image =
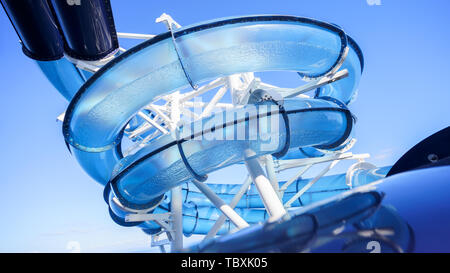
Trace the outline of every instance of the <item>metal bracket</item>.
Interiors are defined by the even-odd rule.
[[[170,244],[171,240],[170,235],[165,231],[161,231],[151,236],[152,238],[151,245],[152,247],[159,246],[163,246],[169,244]],[[161,235],[162,236],[165,235],[168,237],[165,239],[161,239]]]
[[[180,25],[169,15],[165,13],[162,13],[160,17],[159,17],[154,21],[157,23],[161,23],[161,22],[165,24],[168,29],[171,30],[173,25],[174,26],[177,28],[181,28],[181,25]]]
[[[171,218],[171,213],[155,214],[134,213],[133,213],[125,216],[125,221],[128,222],[135,222],[150,221],[161,222],[165,221],[166,222],[170,222]]]
[[[153,221],[163,229],[159,232],[151,236],[151,247],[159,247],[161,252],[166,253],[165,246],[171,244],[174,240],[175,236],[174,231],[172,227],[172,213],[153,214],[141,213],[133,213],[125,216],[125,222],[136,222],[149,221]],[[164,235],[168,236],[164,240],[160,237]]]

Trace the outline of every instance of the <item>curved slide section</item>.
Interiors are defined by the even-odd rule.
[[[280,152],[286,145],[290,148],[310,146],[333,148],[338,146],[347,139],[352,128],[352,118],[349,111],[342,109],[329,101],[293,99],[284,101],[284,113],[288,118],[289,126],[285,124],[280,108],[272,103],[254,106],[250,105],[235,111],[229,111],[194,122],[191,127],[195,130],[181,128],[179,141],[173,135],[166,135],[158,140],[123,160],[119,164],[120,168],[110,182],[115,195],[124,206],[134,209],[146,209],[154,205],[152,201],[174,187],[192,179],[192,171],[200,176],[243,161],[252,158]],[[240,132],[248,132],[243,138],[236,137]],[[225,114],[237,118],[226,120]],[[275,128],[271,127],[275,123]],[[198,130],[194,128],[203,128]]]
[[[190,188],[187,184],[183,186],[183,231],[186,236],[194,234],[199,234],[206,235],[213,226],[222,213],[211,204],[198,190]],[[292,204],[292,207],[297,207],[306,206],[333,197],[350,189],[346,182],[345,174],[340,174],[323,177],[320,182],[315,184],[303,195]],[[264,222],[268,217],[263,204],[253,184],[235,207],[236,212],[250,224],[254,224]],[[155,233],[159,231],[160,227],[152,221],[138,222],[129,223],[125,221],[125,216],[131,212],[121,207],[114,200],[115,196],[109,190],[109,186],[106,189],[107,200],[113,213],[111,216],[117,224],[124,226],[137,226],[149,233]],[[390,167],[384,167],[367,170],[361,170],[352,174],[353,186],[358,188],[384,178]],[[228,204],[234,195],[239,189],[240,185],[236,184],[207,184],[216,194]],[[298,190],[310,182],[312,179],[299,179],[295,183],[288,187],[283,198],[284,203],[291,198]],[[152,213],[166,213],[170,211],[170,193],[166,198]],[[227,219],[218,232],[219,235],[226,234],[235,229],[234,224]],[[286,182],[281,182],[280,186],[284,184]]]
[[[106,65],[85,83],[71,102],[66,114],[63,130],[66,141],[77,150],[85,152],[95,152],[98,159],[117,157],[117,147],[120,142],[120,133],[122,129],[136,112],[157,97],[190,84],[184,72],[188,72],[191,81],[196,84],[209,79],[243,72],[276,70],[299,71],[312,77],[323,75],[333,70],[342,62],[347,45],[347,37],[341,29],[333,25],[309,19],[286,16],[252,16],[226,19],[185,28],[178,30],[174,33],[180,52],[184,52],[180,62],[170,33],[161,34],[126,52]],[[86,171],[103,184],[108,182],[114,166],[110,166],[103,175],[88,167]],[[77,156],[80,162],[89,156],[79,152]]]
[[[70,101],[82,85],[85,83],[86,75],[67,59],[63,58],[58,60],[52,61],[36,61],[38,65],[41,70],[52,84],[59,92],[64,98]]]
[[[362,55],[354,42],[349,44],[347,35],[337,26],[306,18],[267,15],[229,18],[182,28],[173,33],[164,33],[129,50],[106,65],[89,79],[72,99],[65,116],[63,131],[66,140],[80,164],[94,179],[103,184],[111,183],[111,198],[116,198],[128,210],[142,210],[151,209],[160,202],[167,191],[193,178],[248,159],[266,154],[278,154],[288,149],[309,148],[332,149],[337,148],[348,140],[353,127],[353,118],[345,105],[354,95],[363,66]],[[185,128],[156,140],[133,155],[123,158],[120,148],[123,129],[139,110],[158,97],[188,86],[194,86],[207,80],[244,72],[273,71],[296,71],[305,77],[312,78],[319,77],[335,71],[343,64],[351,73],[345,85],[331,84],[334,92],[322,93],[315,99],[286,99],[281,107],[276,103],[268,101],[246,106],[235,111],[233,117],[245,116],[240,119],[209,117],[191,124],[193,128]],[[251,132],[252,119],[267,130],[263,133],[259,132],[253,140],[248,133],[244,139],[230,141],[226,138],[236,131]],[[253,217],[257,210],[242,208],[246,220],[263,221],[265,216]],[[198,216],[198,211],[211,211],[212,207],[202,207],[196,210],[195,219],[204,219],[208,224],[204,223],[198,226],[208,227],[212,216],[203,218]],[[222,135],[223,139],[207,138],[207,134]],[[111,206],[117,217],[122,214]],[[160,205],[154,212],[165,209]],[[276,126],[266,125],[275,122]]]
[[[114,149],[120,142],[119,136],[122,129],[138,111],[157,97],[189,85],[185,72],[189,75],[189,79],[195,84],[211,79],[238,73],[276,70],[293,71],[300,71],[312,77],[324,75],[334,69],[341,61],[347,45],[347,38],[343,31],[335,26],[309,19],[285,16],[255,16],[230,19],[184,28],[174,33],[179,50],[184,53],[180,61],[170,33],[161,34],[126,52],[106,65],[85,83],[72,100],[67,111],[63,129],[66,140],[70,145],[79,150],[100,153]]]
[[[346,174],[337,174],[323,177],[320,179],[320,183],[313,184],[310,189],[306,192],[290,206],[297,207],[308,205],[317,201],[323,200],[339,193],[351,189],[346,183]],[[384,178],[390,169],[390,166],[366,170],[361,170],[352,175],[352,187],[359,187]],[[264,205],[254,184],[252,184],[237,204],[236,208],[264,208]],[[205,199],[203,194],[186,183],[183,187],[183,199],[185,203],[193,202],[200,207],[214,206],[208,199]],[[208,184],[208,187],[212,189],[219,197],[227,203],[230,203],[235,194],[239,191],[241,184]],[[309,183],[313,179],[298,179],[287,187],[282,198],[282,202],[285,203],[289,200],[301,189]],[[280,189],[285,183],[280,181],[279,185]]]
[[[74,67],[63,60],[38,63],[57,88],[71,102],[66,112],[63,129],[65,139],[80,164],[88,174],[100,183],[112,189],[109,198],[116,198],[126,209],[141,210],[152,208],[158,203],[154,213],[168,211],[167,199],[160,203],[165,193],[177,185],[181,185],[196,176],[203,177],[208,173],[254,157],[269,154],[299,157],[317,156],[321,150],[338,149],[348,141],[352,130],[353,119],[346,105],[354,99],[363,67],[363,57],[358,45],[337,26],[311,19],[291,16],[263,15],[220,19],[190,26],[161,34],[129,50],[111,61],[88,79]],[[348,77],[324,86],[317,90],[314,99],[287,99],[282,103],[263,101],[237,110],[224,112],[221,120],[217,115],[206,118],[160,138],[136,153],[124,158],[120,148],[124,128],[139,110],[158,97],[188,86],[193,86],[212,79],[239,73],[265,71],[295,71],[305,78],[314,79],[337,71],[340,67],[350,71]],[[197,198],[195,193],[185,190],[185,234],[206,232],[215,219],[212,215],[221,215],[208,201]],[[265,220],[266,214],[252,208],[262,208],[261,204],[251,194],[246,196],[248,204],[238,204],[238,211],[250,224]],[[237,131],[246,131],[246,138],[231,141],[227,138]],[[110,206],[115,217],[124,216],[124,211]],[[155,225],[150,223],[137,223],[147,230],[155,229]],[[252,136],[254,122],[264,129]],[[226,193],[212,186],[223,199],[227,200]],[[233,224],[223,225],[222,233],[231,229]],[[69,75],[79,75],[71,80],[65,78]],[[329,187],[330,192],[341,189]],[[299,200],[297,205],[309,202]],[[82,84],[79,92],[73,92]],[[219,133],[224,139],[216,139]],[[286,197],[292,195],[288,190]]]

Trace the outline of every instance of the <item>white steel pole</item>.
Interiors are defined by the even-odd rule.
[[[289,200],[285,203],[286,208],[287,207],[290,207],[292,203],[300,197],[310,188],[324,175],[331,169],[340,161],[338,160],[336,160],[332,162],[314,178],[306,185],[301,189]]]
[[[193,181],[192,181],[197,188],[213,203],[215,207],[219,209],[228,219],[240,229],[244,228],[249,226],[249,224],[238,214],[227,204],[219,197],[205,184],[194,179]]]
[[[171,190],[171,206],[172,220],[172,224],[173,236],[171,244],[171,252],[175,252],[180,251],[183,247],[183,238],[182,215],[182,191],[181,186],[177,186]]]
[[[266,177],[262,168],[256,158],[252,158],[245,161],[246,166],[250,175],[254,182],[266,209],[270,216],[269,221],[275,221],[279,219],[287,213],[283,205],[273,187],[271,183]]]
[[[252,182],[251,178],[248,176],[244,182],[241,186],[239,190],[235,195],[231,201],[229,205],[233,210],[235,206],[236,206],[241,199],[244,194],[248,189]],[[226,216],[222,214],[208,233],[205,237],[205,239],[208,239],[214,237],[220,229],[221,227],[224,223],[226,219]]]
[[[117,32],[117,36],[120,38],[137,39],[142,39],[147,40],[145,39],[150,39],[156,36],[156,35],[145,34],[129,33]]]
[[[213,109],[220,99],[224,96],[228,89],[227,85],[223,85],[214,96],[207,105],[204,110],[200,116],[202,118],[210,115]]]

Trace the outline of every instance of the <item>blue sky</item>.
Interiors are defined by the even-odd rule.
[[[450,74],[450,32],[449,1],[401,0],[381,0],[381,5],[369,5],[366,0],[335,1],[331,0],[255,1],[127,1],[111,0],[118,32],[131,32],[156,34],[165,31],[164,25],[153,23],[163,12],[170,14],[181,26],[219,17],[252,14],[284,14],[310,17],[338,24],[359,43],[364,53],[366,63],[358,98],[350,108],[358,118],[355,131],[358,141],[352,152],[357,153],[370,153],[373,157],[368,161],[380,166],[393,164],[400,156],[421,139],[450,124],[450,91],[446,82]],[[0,10],[0,72],[2,83],[0,90],[0,118],[1,122],[0,147],[2,154],[0,160],[0,214],[2,218],[0,229],[0,252],[66,252],[70,241],[78,242],[82,251],[142,251],[148,249],[150,238],[137,229],[119,227],[110,220],[102,195],[102,187],[85,174],[66,149],[61,131],[61,123],[56,123],[56,117],[66,109],[67,103],[43,76],[35,63],[22,54],[18,39],[3,10]],[[268,75],[269,82],[285,86],[295,86],[299,80],[292,75],[278,74]],[[237,182],[244,178],[245,172],[237,167],[237,172],[231,177],[224,171],[211,175],[209,179],[217,181],[233,180]],[[128,48],[131,44],[124,40],[123,47]],[[336,170],[343,171],[345,165]]]

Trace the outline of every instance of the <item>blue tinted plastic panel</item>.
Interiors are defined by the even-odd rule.
[[[277,70],[303,71],[313,76],[326,74],[338,63],[347,44],[346,36],[341,30],[332,25],[302,18],[283,16],[257,16],[235,18],[197,26],[181,30],[175,33],[177,44],[187,71],[194,83],[217,77],[241,72]],[[84,85],[79,94],[69,107],[64,126],[64,133],[67,141],[76,148],[88,151],[100,151],[113,148],[118,143],[117,134],[134,114],[153,99],[188,84],[169,33],[158,35],[158,36],[126,52],[104,67]],[[228,37],[226,43],[218,43],[210,37]],[[201,48],[194,47],[197,40],[203,43]],[[248,62],[241,61],[245,58]]]
[[[337,99],[345,104],[349,104],[356,99],[357,93],[357,88],[359,84],[362,72],[363,66],[363,61],[361,52],[358,45],[349,37],[349,51],[347,56],[343,64],[340,69],[348,69],[349,75],[345,78],[330,84],[324,86],[318,89],[315,96],[316,98],[325,97],[323,96],[331,97]]]
[[[280,152],[288,142],[290,149],[299,151],[306,156],[320,156],[320,152],[314,148],[334,149],[347,142],[351,133],[353,121],[349,111],[331,101],[294,99],[285,101],[283,105],[289,120],[289,131],[277,107],[278,113],[259,111],[259,119],[266,114],[276,117],[281,128],[266,127],[269,136],[277,140],[275,144],[263,148],[263,139],[225,140],[190,139],[183,127],[179,136],[173,135],[163,136],[135,154],[123,159],[120,150],[121,132],[127,123],[131,129],[143,122],[133,116],[152,100],[190,84],[198,84],[210,79],[242,72],[274,71],[296,71],[309,77],[322,76],[334,69],[342,60],[347,44],[347,36],[337,26],[309,19],[286,16],[250,16],[216,20],[179,29],[174,34],[164,33],[120,55],[92,76],[81,88],[69,105],[63,127],[64,136],[83,168],[100,183],[105,184],[111,179],[113,192],[124,205],[137,209],[146,208],[171,188],[192,178],[193,173],[202,175],[244,160],[251,150],[253,156]],[[201,206],[189,201],[185,205],[184,230],[186,234],[206,232],[214,223],[210,220],[220,214],[210,206]],[[267,214],[244,207],[238,211],[249,222],[263,221]],[[304,202],[312,202],[336,193],[320,192]],[[356,58],[349,59],[347,67],[352,68],[358,63],[361,74],[361,60],[356,52]],[[351,90],[345,90],[347,96],[352,97],[358,78],[350,75],[348,82],[354,81]],[[231,126],[219,130],[225,138],[231,135]],[[203,120],[202,124],[218,125],[211,116]],[[160,205],[154,212],[167,212],[168,206]],[[228,222],[220,232],[227,232],[232,226]],[[148,230],[156,230],[143,222],[140,226]],[[247,120],[236,126],[247,126]],[[328,96],[342,96],[342,94],[332,93]],[[201,127],[201,134],[209,129]],[[351,74],[359,71],[348,69]],[[252,202],[251,206],[261,206]],[[200,133],[194,130],[192,134]]]
[[[277,106],[268,104],[256,107],[251,105],[242,108],[228,116],[235,117],[244,116],[249,112],[248,108],[255,109],[255,113],[247,115],[257,120],[252,124],[251,119],[233,119],[226,121],[232,125],[224,127],[222,118],[218,119],[220,123],[213,123],[216,119],[215,115],[193,123],[192,128],[200,128],[199,131],[181,129],[180,139],[183,141],[181,145],[188,163],[197,173],[202,175],[243,161],[249,157],[245,152],[252,151],[252,157],[275,153],[282,149],[286,142],[286,127]],[[167,135],[143,148],[135,154],[128,157],[118,164],[119,168],[115,170],[116,175],[111,182],[114,192],[122,204],[131,208],[145,208],[146,204],[175,186],[193,178],[186,165],[182,160],[174,135]],[[348,112],[327,101],[308,99],[285,100],[284,107],[289,119],[290,129],[290,147],[325,146],[338,146],[347,138],[352,126],[352,119]],[[255,132],[255,129],[251,129],[252,125],[261,129],[252,141],[251,133],[245,140],[226,140],[228,135],[238,132]],[[262,130],[264,124],[271,124],[270,119],[274,119],[279,128],[268,127]],[[208,137],[209,128],[219,128],[214,130],[214,136]],[[226,114],[218,113],[219,117]]]
[[[204,67],[208,74],[192,71],[191,78],[197,83],[211,77],[244,71],[284,70],[309,71],[311,76],[328,73],[339,62],[347,42],[345,34],[335,26],[309,19],[285,16],[255,16],[251,17],[241,17],[197,25],[180,30],[175,33],[177,45],[180,49],[183,61],[187,67],[196,64],[200,67]],[[88,80],[72,101],[67,111],[63,128],[66,141],[77,149],[96,153],[85,157],[88,163],[82,163],[85,159],[81,156],[76,156],[86,171],[94,171],[92,176],[103,179],[98,180],[102,185],[106,183],[105,177],[110,177],[112,173],[102,174],[97,173],[100,168],[90,166],[96,159],[110,161],[120,157],[115,152],[120,142],[119,132],[134,114],[154,98],[190,83],[186,79],[169,33],[164,33],[124,53],[105,66]],[[236,45],[237,40],[241,46],[255,49],[246,53],[254,55],[246,57],[260,59],[262,54],[273,61],[269,63],[265,62],[249,63],[247,69],[239,68],[241,62],[234,58],[227,58],[228,65],[221,65],[212,70],[214,58],[221,56],[218,51],[231,53],[240,49]],[[216,37],[212,29],[217,29],[218,33],[227,34],[231,43],[219,44],[207,37]],[[186,49],[192,48],[197,39],[205,39],[202,52],[197,47],[193,53]],[[279,45],[279,50],[263,50],[270,41]],[[195,39],[190,39],[190,35],[200,35]],[[333,132],[328,134],[341,135],[340,131]],[[294,53],[297,58],[286,58]],[[297,43],[292,39],[292,35],[298,38]],[[317,50],[318,43],[323,50]],[[104,172],[112,172],[110,168]],[[315,37],[308,37],[308,33]],[[303,52],[301,56],[296,53]]]
[[[186,184],[183,188],[183,225],[185,235],[198,234],[206,234],[213,225],[221,213],[200,193],[191,184]],[[327,176],[322,178],[315,184],[301,197],[302,202],[295,201],[292,206],[304,206],[327,199],[349,190],[349,188],[345,183],[345,174]],[[268,217],[264,210],[254,210],[264,208],[264,207],[253,184],[237,205],[237,213],[243,217],[250,223],[254,223],[263,222]],[[231,184],[207,184],[224,202],[229,202],[239,189],[241,185]],[[358,179],[364,177],[364,182],[368,183],[376,181],[384,177],[390,167],[385,167],[376,169],[355,172],[353,176],[353,181],[361,181]],[[286,189],[284,201],[286,201],[292,197],[298,189],[309,183],[310,179],[299,180]],[[170,192],[168,192],[166,200],[157,208],[152,213],[164,213],[169,211]],[[114,213],[120,218],[124,219],[125,215],[129,213],[121,210],[113,202],[109,202]],[[227,233],[235,227],[228,220],[222,228],[219,234],[223,234]],[[365,185],[355,183],[355,187]],[[115,196],[110,192],[108,194],[111,198]],[[144,223],[139,226],[145,226],[148,224]],[[280,186],[285,183],[281,181]]]
[[[450,166],[443,166],[401,173],[301,209],[293,213],[291,218],[275,224],[271,229],[271,224],[257,225],[226,236],[211,240],[192,247],[187,250],[197,252],[247,252],[251,251],[260,252],[297,252],[307,250],[311,252],[359,252],[368,253],[373,251],[380,252],[449,252],[450,243],[448,233],[450,226],[450,203],[447,198],[450,191]],[[301,218],[304,224],[298,225]]]
[[[336,195],[350,189],[346,184],[346,174],[339,174],[337,175],[324,176],[299,198],[291,206],[296,207],[308,205],[313,203]],[[384,167],[368,170],[362,170],[354,172],[352,177],[353,187],[359,187],[384,178],[390,167]],[[235,207],[240,208],[264,208],[264,205],[255,186],[252,184]],[[242,184],[207,184],[222,200],[229,204],[240,188]],[[192,186],[183,185],[183,194],[185,202],[192,202],[199,206],[213,206],[213,204],[201,193]],[[299,179],[290,185],[283,194],[283,203],[285,203],[293,197],[298,191],[309,183],[313,179]],[[281,182],[279,184],[281,188],[285,182]]]
[[[62,59],[54,61],[37,61],[38,65],[47,78],[59,92],[62,96],[63,95],[69,102],[84,83],[84,75],[81,75],[82,72],[78,69],[70,62],[66,58],[62,58]]]

